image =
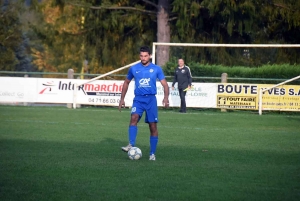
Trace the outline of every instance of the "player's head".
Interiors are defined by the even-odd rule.
[[[178,64],[180,67],[184,66],[184,61],[181,57],[179,60],[178,58]]]
[[[142,64],[144,65],[148,65],[150,62],[150,58],[151,54],[150,49],[148,46],[144,46],[140,48],[140,59]]]

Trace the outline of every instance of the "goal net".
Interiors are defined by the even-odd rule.
[[[153,49],[152,62],[157,63],[156,59],[158,46],[169,46],[169,61],[164,67],[164,71],[167,76],[170,87],[173,80],[175,70],[177,66],[177,60],[180,58],[184,59],[186,64],[190,67],[193,78],[193,89],[188,91],[186,97],[187,107],[200,108],[213,108],[236,109],[259,110],[259,103],[263,105],[264,110],[300,111],[300,96],[299,79],[295,79],[291,82],[284,82],[284,81],[295,76],[300,75],[300,61],[299,57],[300,49],[300,44],[206,44],[184,43],[153,43]],[[178,90],[175,86],[175,90],[170,90],[170,105],[176,107],[180,107],[180,100]],[[268,89],[263,92],[261,101],[259,98],[260,89]],[[227,79],[221,80],[222,73],[228,74]],[[159,89],[158,97],[163,93],[163,89]],[[283,82],[280,86],[272,87],[280,82]]]
[[[267,88],[260,88],[259,93],[259,115],[262,115],[262,111],[265,110],[270,110],[291,111],[300,111],[300,86],[298,85],[285,85],[287,84],[295,80],[296,80],[300,79],[300,75],[298,76]]]

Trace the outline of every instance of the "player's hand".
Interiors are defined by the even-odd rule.
[[[125,101],[124,100],[120,100],[118,109],[121,113],[121,108],[124,108],[125,106]]]
[[[172,90],[176,89],[174,88],[176,87],[172,87]]]
[[[162,103],[165,108],[168,108],[169,106],[169,102],[168,98],[164,98]]]

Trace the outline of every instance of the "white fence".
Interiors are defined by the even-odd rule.
[[[90,80],[66,79],[44,78],[16,78],[0,77],[0,103],[23,102],[48,103],[73,103],[73,91],[77,84],[78,88],[76,95],[76,104],[78,104],[112,106],[118,106],[123,84],[123,81],[111,80],[95,80],[91,83],[87,82]],[[212,108],[216,107],[216,90],[217,84],[207,83],[194,83],[194,89],[187,92],[187,103],[189,107],[203,107]],[[176,107],[180,105],[180,101],[178,91],[170,89],[170,107]],[[134,95],[134,80],[130,84],[125,100],[126,105],[131,107]],[[158,106],[162,106],[163,94],[163,88],[159,82],[157,82],[157,92]],[[171,83],[168,83],[170,87],[171,89]]]
[[[123,81],[111,80],[96,80],[91,83],[87,83],[88,80],[68,79],[42,78],[22,78],[0,77],[0,104],[23,103],[73,103],[73,92],[76,85],[78,86],[76,104],[91,105],[118,106],[123,84]],[[267,108],[270,110],[293,111],[300,111],[300,85],[285,85],[278,88],[269,88],[273,86],[269,84],[249,84],[227,83],[194,83],[193,90],[188,91],[186,97],[187,107],[198,108],[216,108],[235,109],[258,110],[259,100],[259,93],[260,89],[267,89],[261,102],[263,108]],[[169,98],[171,107],[179,107],[180,101],[178,90],[171,90],[171,83],[168,83],[170,88],[170,94]],[[127,107],[131,106],[134,95],[134,81],[132,81],[129,86],[125,101]],[[159,82],[157,82],[157,92],[158,106],[162,106],[163,94],[163,88]]]

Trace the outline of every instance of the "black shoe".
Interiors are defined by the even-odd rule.
[[[178,112],[182,113],[186,113],[186,111],[179,110],[181,111]]]

